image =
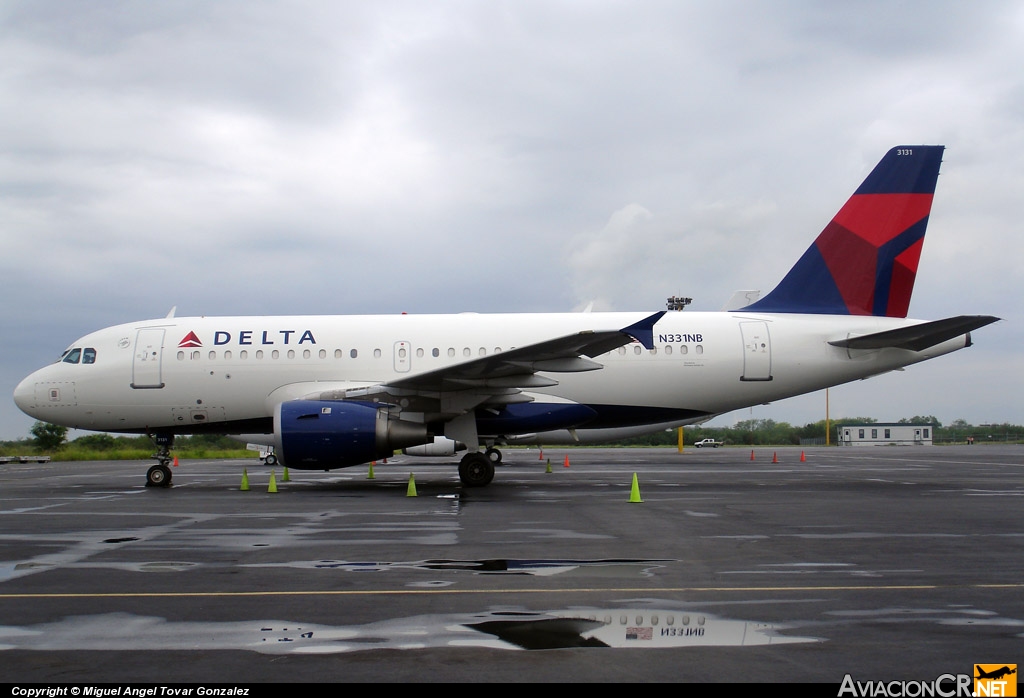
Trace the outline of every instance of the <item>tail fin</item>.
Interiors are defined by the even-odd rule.
[[[945,146],[898,146],[889,151],[776,288],[767,296],[741,309],[764,312],[840,314],[906,317],[912,292],[943,152]]]

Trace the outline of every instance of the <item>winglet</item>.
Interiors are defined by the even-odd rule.
[[[652,349],[654,345],[653,338],[653,327],[667,311],[659,311],[644,319],[620,330],[621,332],[630,336],[637,340],[647,349]]]

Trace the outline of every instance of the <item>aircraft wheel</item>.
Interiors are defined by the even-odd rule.
[[[478,452],[472,452],[463,457],[459,466],[459,474],[461,482],[468,487],[484,487],[492,481],[494,476],[494,465],[486,455]]]
[[[485,450],[485,456],[495,465],[499,465],[502,463],[503,455],[499,449],[491,447]]]
[[[266,465],[273,466],[277,464],[278,460],[274,454],[268,454],[264,461]]]
[[[146,485],[148,487],[169,487],[171,483],[172,477],[171,471],[163,464],[159,464],[151,467],[148,471]]]

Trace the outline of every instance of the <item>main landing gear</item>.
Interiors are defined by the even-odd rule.
[[[484,487],[492,481],[494,476],[494,463],[487,453],[475,452],[470,452],[461,459],[459,467],[459,474],[461,482],[468,487]]]
[[[172,460],[170,453],[174,438],[173,434],[158,434],[152,437],[159,450],[152,456],[157,459],[158,464],[153,466],[146,472],[146,487],[170,487],[172,479],[172,473],[168,466]]]

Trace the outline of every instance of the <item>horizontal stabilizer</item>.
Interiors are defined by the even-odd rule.
[[[868,349],[899,348],[914,351],[922,351],[936,345],[997,321],[1001,318],[990,316],[957,316],[944,319],[886,331],[829,342],[830,345],[851,349]]]

